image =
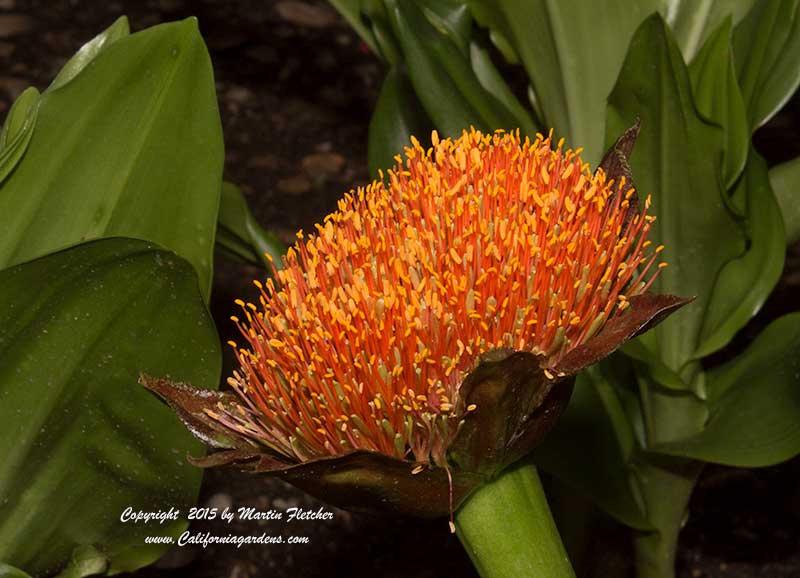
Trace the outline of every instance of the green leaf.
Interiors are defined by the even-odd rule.
[[[121,16],[108,28],[80,48],[76,54],[71,57],[58,74],[47,90],[54,90],[64,85],[77,76],[98,54],[116,41],[130,35],[129,23],[126,16]]]
[[[40,92],[31,86],[19,96],[12,106],[0,132],[0,185],[4,181],[17,165],[23,156],[30,142],[36,122],[39,105]]]
[[[183,520],[169,527],[120,523],[119,516],[128,505],[136,510],[183,509],[195,501],[201,473],[186,462],[186,452],[199,453],[200,447],[173,414],[137,383],[140,372],[167,375],[207,388],[217,387],[221,362],[218,337],[201,298],[193,268],[174,254],[138,240],[108,239],[80,245],[0,272],[0,495],[7,497],[0,504],[0,558],[35,575],[54,573],[63,567],[77,546],[92,545],[107,556],[113,569],[119,556],[121,569],[133,569],[153,561],[163,550],[143,545],[145,535],[172,534],[186,524]]]
[[[543,469],[586,495],[608,514],[630,527],[646,530],[650,527],[635,497],[629,463],[634,447],[634,434],[617,391],[602,375],[596,366],[579,374],[570,403],[555,427],[533,453],[533,461]]]
[[[329,0],[330,2],[353,28],[360,37],[372,50],[376,55],[380,55],[376,39],[372,31],[362,20],[361,11],[361,0]]]
[[[402,152],[405,147],[410,145],[410,136],[416,136],[422,138],[430,134],[432,127],[406,75],[398,69],[393,67],[384,78],[383,85],[370,121],[368,143],[368,157],[370,174],[373,179],[379,178],[378,170],[385,171],[396,164],[394,157]]]
[[[766,163],[755,150],[751,150],[744,176],[736,187],[743,192],[734,193],[746,199],[746,231],[749,243],[747,251],[724,265],[714,285],[707,307],[700,334],[700,343],[693,357],[698,359],[717,351],[729,343],[734,336],[761,308],[778,281],[783,270],[785,249],[785,238],[781,213],[770,185]]]
[[[37,123],[25,154],[0,190],[0,268],[7,267],[89,239],[114,236],[126,236],[153,241],[178,253],[195,266],[205,296],[210,292],[213,244],[220,190],[223,155],[222,137],[211,64],[194,19],[157,26],[117,40],[105,48],[71,81],[40,96]]]
[[[22,571],[7,564],[0,562],[0,578],[31,578],[30,575]]]
[[[228,182],[223,182],[221,196],[218,221],[219,232],[217,242],[247,262],[257,266],[262,266],[271,272],[271,266],[265,255],[269,255],[275,264],[279,265],[286,248],[275,236],[261,227],[250,210],[243,194],[237,186]]]
[[[774,0],[756,2],[752,9],[734,30],[734,61],[745,104],[747,108],[749,122],[752,130],[762,125],[774,115],[792,95],[800,84],[800,2],[796,0]]]
[[[710,36],[689,66],[689,72],[693,88],[694,100],[698,110],[703,117],[722,128],[724,135],[723,158],[723,175],[726,188],[732,187],[744,168],[747,158],[750,134],[746,111],[733,65],[731,42],[731,21],[728,17],[714,33]]]
[[[771,465],[790,459],[800,453],[800,314],[794,313],[780,318],[769,325],[742,355],[708,374],[708,388],[712,401],[710,417],[703,432],[692,437],[655,447],[656,451],[672,455],[684,456],[709,462],[742,467],[755,467]]]
[[[472,29],[472,17],[465,2],[461,0],[422,0],[419,4],[426,17],[432,25],[443,32],[454,41],[463,55],[468,56]]]
[[[630,160],[638,191],[652,193],[653,206],[651,213],[657,217],[649,236],[655,246],[662,244],[666,247],[664,255],[670,266],[662,270],[652,289],[655,293],[670,293],[697,297],[694,301],[643,337],[649,350],[657,353],[667,367],[678,373],[690,359],[698,344],[703,314],[718,272],[725,263],[744,252],[744,239],[740,228],[723,203],[725,191],[720,182],[721,131],[702,120],[694,106],[688,74],[679,50],[660,16],[654,15],[646,20],[635,34],[617,83],[609,98],[607,136],[609,144],[637,119],[641,117],[641,131]],[[681,374],[683,381],[692,383],[691,376]]]
[[[4,122],[0,136],[0,151],[4,151],[13,145],[23,131],[32,129],[30,119],[33,114],[35,119],[36,106],[40,95],[39,91],[32,87],[30,87],[23,91],[13,104]]]
[[[641,340],[634,340],[623,345],[621,349],[623,353],[635,360],[635,364],[640,373],[646,372],[649,378],[660,386],[670,390],[683,391],[690,390],[691,386],[683,381],[681,377],[674,371],[665,365],[656,354],[649,350]]]
[[[515,117],[517,124],[523,135],[528,135],[532,140],[538,131],[528,110],[522,105],[504,79],[502,75],[492,62],[488,50],[476,42],[472,42],[470,52],[473,71],[483,87],[503,104]]]
[[[769,171],[769,180],[782,214],[786,237],[786,244],[790,245],[800,240],[800,156],[792,160],[773,167]]]
[[[491,41],[509,63],[518,64],[520,60],[511,40],[511,30],[506,20],[505,14],[497,8],[496,3],[485,0],[468,0],[470,11],[477,23],[484,27],[489,29]]]
[[[403,51],[410,80],[429,117],[444,136],[456,136],[471,125],[483,131],[492,131],[498,128],[511,129],[517,128],[514,116],[490,93],[482,86],[472,69],[468,56],[460,51],[457,39],[447,34],[445,30],[436,28],[414,2],[401,2],[397,0],[385,0],[393,29]]]
[[[391,66],[396,66],[400,65],[403,59],[398,42],[394,35],[387,10],[383,0],[359,0],[361,5],[360,9],[366,22],[368,22],[380,54],[387,63]]]
[[[86,546],[79,546],[73,553],[70,561],[66,568],[57,575],[56,578],[82,578],[93,575],[102,574],[108,570],[108,560],[105,554],[99,551],[91,545]]]
[[[743,18],[757,0],[697,0],[690,2],[682,0],[663,0],[663,5],[660,11],[664,16],[669,25],[686,61],[692,60],[704,44],[708,43],[708,38],[717,27],[727,18],[731,18],[735,24]]]
[[[627,0],[606,0],[595,2],[580,0],[533,0],[526,2],[515,0],[501,0],[495,3],[484,0],[470,3],[483,14],[494,12],[490,21],[515,48],[528,74],[543,117],[543,130],[553,127],[557,136],[566,138],[569,146],[584,148],[583,159],[596,166],[604,150],[604,114],[607,97],[617,77],[633,32],[640,23],[661,5],[658,0],[631,2]]]

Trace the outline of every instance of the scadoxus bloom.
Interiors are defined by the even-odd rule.
[[[534,417],[537,411],[553,406],[545,421],[549,424],[567,401],[571,375],[617,347],[659,315],[678,307],[681,300],[645,294],[661,266],[658,248],[646,240],[654,217],[648,215],[649,198],[640,209],[630,180],[619,167],[629,141],[622,142],[599,170],[592,172],[578,154],[540,135],[532,141],[501,130],[489,135],[471,129],[455,140],[432,136],[433,146],[425,150],[416,139],[385,178],[347,194],[313,234],[298,233],[298,239],[266,282],[255,281],[258,303],[238,301],[240,340],[230,342],[242,367],[227,380],[235,393],[194,408],[194,416],[213,430],[235,439],[227,458],[211,456],[212,462],[253,463],[259,455],[259,469],[282,470],[280,465],[305,464],[368,452],[410,465],[415,474],[427,468],[487,474],[527,452],[546,430]],[[505,440],[484,440],[495,429],[507,431]],[[567,394],[552,394],[555,383],[563,381]],[[511,413],[497,410],[509,402],[520,405]],[[154,390],[175,402],[164,385]]]

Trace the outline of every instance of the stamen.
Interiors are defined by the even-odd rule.
[[[482,353],[498,348],[518,348],[541,356],[545,377],[556,380],[553,370],[560,358],[598,333],[608,320],[624,313],[629,298],[647,290],[664,264],[656,261],[663,247],[652,248],[647,238],[654,218],[645,211],[632,213],[637,204],[628,183],[613,184],[601,171],[593,174],[576,151],[552,148],[552,135],[520,140],[519,131],[484,134],[472,129],[453,141],[431,134],[432,148],[426,151],[415,138],[383,180],[349,192],[311,234],[300,232],[279,267],[272,262],[272,279],[253,282],[258,292],[257,304],[237,299],[241,317],[231,316],[246,344],[229,341],[242,368],[228,382],[245,402],[238,413],[222,407],[212,416],[287,458],[302,461],[360,450],[375,451],[425,464],[446,465],[445,452],[464,418],[459,387]],[[476,404],[468,404],[466,415],[477,410]]]

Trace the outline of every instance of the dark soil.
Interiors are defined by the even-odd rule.
[[[43,89],[73,51],[121,14],[128,14],[134,31],[164,21],[197,15],[214,64],[226,143],[226,178],[240,185],[260,222],[289,243],[297,229],[311,229],[335,204],[342,192],[367,181],[366,156],[367,126],[382,74],[382,67],[325,1],[285,2],[242,0],[107,2],[0,0],[0,113],[29,84]],[[217,578],[351,576],[476,576],[458,540],[448,532],[446,520],[425,521],[368,516],[334,510],[334,520],[323,522],[234,522],[232,527],[216,522],[195,522],[192,530],[246,535],[262,533],[309,536],[311,545],[189,548],[175,549],[157,564],[131,576]],[[758,470],[708,467],[692,500],[692,512],[681,538],[679,573],[682,578],[800,578],[800,458],[780,466]],[[317,510],[322,503],[279,481],[224,470],[206,472],[199,503],[203,505],[284,509],[293,505]],[[262,275],[258,270],[218,260],[212,309],[223,337],[233,332],[227,317],[234,297],[248,297],[251,278]],[[631,574],[627,533],[608,521],[601,522],[606,529],[590,550],[598,562],[587,575],[625,578]],[[757,143],[773,163],[798,153],[798,104],[796,100],[758,136]],[[784,278],[760,317],[745,333],[744,340],[771,318],[800,307],[797,298],[800,281],[800,247],[790,249]]]

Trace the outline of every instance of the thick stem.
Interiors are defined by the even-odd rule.
[[[527,463],[503,472],[498,478],[476,490],[456,512],[455,519],[458,535],[480,575],[484,578],[576,578],[552,517],[535,467]]]
[[[656,531],[637,534],[634,541],[636,572],[637,578],[675,578],[675,560],[680,530],[687,516],[690,498],[703,464],[691,459],[676,458],[650,453],[643,456],[642,463],[637,465],[636,475],[648,521],[653,525]],[[669,392],[652,385],[643,385],[642,394],[646,415],[648,443],[653,445],[691,436],[702,431],[708,415],[706,406],[690,392]]]
[[[687,514],[689,501],[702,465],[698,462],[690,460],[666,458],[662,460],[651,461],[637,469],[642,491],[642,497],[646,505],[648,519],[656,528],[656,532],[638,532],[634,539],[636,574],[637,578],[675,578],[675,560],[679,534]]]

